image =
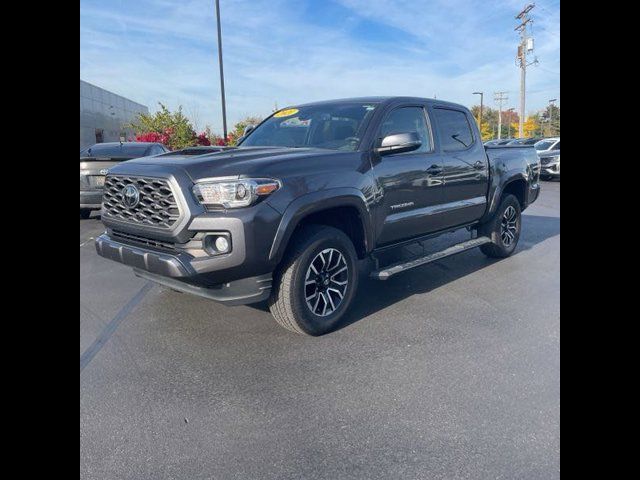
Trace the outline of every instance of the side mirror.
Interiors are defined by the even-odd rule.
[[[243,134],[243,138],[247,136],[250,132],[254,130],[257,127],[254,125],[247,125],[244,130]]]
[[[383,138],[379,147],[374,150],[381,156],[393,154],[413,151],[419,148],[422,144],[417,132],[408,132],[406,133],[400,133],[389,135]]]

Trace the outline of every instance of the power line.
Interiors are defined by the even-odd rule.
[[[537,66],[537,68],[546,72],[551,73],[555,75],[560,75],[560,72],[556,72],[545,68],[543,67]]]

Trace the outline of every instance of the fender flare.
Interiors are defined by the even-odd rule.
[[[336,207],[355,207],[358,211],[364,235],[365,251],[369,252],[372,248],[374,235],[369,207],[363,194],[360,190],[350,187],[341,187],[313,192],[299,197],[288,205],[281,219],[269,253],[269,261],[280,262],[291,237],[299,223],[310,214]]]
[[[489,206],[486,212],[481,221],[484,221],[488,219],[494,214],[497,209],[499,205],[500,200],[504,191],[508,185],[514,182],[520,180],[524,180],[526,184],[528,182],[528,178],[523,172],[519,172],[508,178],[508,180],[503,183],[498,184],[493,191],[489,200]]]

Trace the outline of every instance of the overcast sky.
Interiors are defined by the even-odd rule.
[[[374,95],[409,95],[440,98],[468,105],[479,102],[473,91],[485,91],[485,103],[493,107],[493,91],[507,91],[509,98],[505,109],[519,106],[520,71],[514,63],[518,41],[514,16],[526,5],[526,1],[414,0],[220,0],[228,121],[230,125],[247,115],[267,116],[274,107],[324,99]],[[173,109],[180,105],[199,131],[209,124],[216,133],[222,130],[214,0],[80,0],[80,78],[155,109],[159,101]],[[532,12],[535,53],[540,65],[527,68],[527,113],[546,107],[549,99],[559,98],[560,47],[559,0],[538,1]]]

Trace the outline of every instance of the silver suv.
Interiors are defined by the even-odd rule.
[[[80,151],[80,217],[85,219],[90,217],[91,211],[100,209],[101,205],[105,179],[108,169],[123,161],[135,158],[158,155],[169,151],[163,144],[146,142],[112,142],[110,143],[99,143]]]

